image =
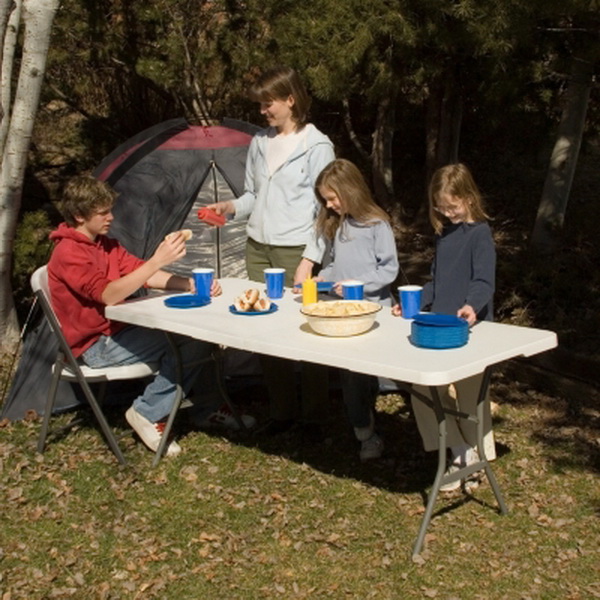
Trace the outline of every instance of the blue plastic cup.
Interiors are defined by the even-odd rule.
[[[402,315],[403,318],[408,319],[414,318],[420,311],[422,290],[422,286],[414,285],[406,285],[398,287],[398,292],[400,300]]]
[[[364,296],[364,283],[360,281],[354,280],[349,280],[342,283],[342,295],[345,300],[363,300]]]
[[[279,299],[283,297],[285,273],[285,269],[281,268],[264,268],[264,274],[267,296],[271,299]]]
[[[210,293],[214,277],[214,268],[194,268],[192,272],[195,284],[196,292],[196,296],[210,303],[211,297]]]

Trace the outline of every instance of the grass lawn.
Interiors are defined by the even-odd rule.
[[[600,413],[597,395],[568,401],[533,390],[500,374],[495,375],[492,391],[499,408],[494,421],[499,457],[493,465],[510,512],[499,516],[491,490],[486,481],[470,497],[461,493],[438,501],[422,555],[413,561],[411,553],[435,470],[435,456],[422,452],[411,411],[399,394],[381,395],[378,401],[378,424],[387,444],[384,459],[363,466],[358,459],[358,447],[344,419],[339,399],[332,400],[325,442],[309,443],[294,431],[268,440],[246,435],[191,431],[182,416],[176,425],[184,453],[151,469],[152,455],[132,436],[122,441],[130,465],[121,468],[105,445],[92,421],[51,444],[43,457],[34,452],[40,420],[1,424],[0,431],[0,599],[257,599],[271,598],[492,599],[600,599]],[[244,409],[261,417],[266,410],[259,387],[238,400]],[[110,417],[119,428],[125,425],[120,411]]]

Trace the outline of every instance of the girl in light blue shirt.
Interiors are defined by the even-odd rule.
[[[317,178],[316,189],[321,208],[317,221],[317,233],[331,243],[330,262],[318,275],[317,281],[334,281],[334,292],[340,295],[343,280],[361,280],[364,284],[365,299],[391,305],[390,286],[397,276],[398,263],[395,239],[386,213],[375,203],[360,171],[351,161],[338,159],[329,164]],[[344,401],[349,419],[357,438],[361,442],[360,457],[363,461],[380,457],[383,451],[383,440],[375,431],[374,406],[378,390],[378,379],[374,376],[341,370],[340,374]]]

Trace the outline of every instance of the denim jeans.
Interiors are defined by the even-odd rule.
[[[126,365],[139,362],[154,362],[159,364],[158,372],[153,381],[148,384],[141,395],[135,399],[133,405],[136,411],[153,423],[165,418],[170,413],[176,394],[176,357],[165,333],[160,330],[131,326],[120,331],[113,336],[103,336],[82,354],[82,360],[91,368]],[[213,392],[215,382],[214,373],[213,361],[201,362],[210,356],[214,348],[212,344],[184,336],[173,334],[173,339],[180,352],[182,362],[183,392],[187,395],[194,385],[199,374],[203,371],[203,388],[210,387],[209,392]],[[202,413],[207,415],[218,407],[218,397],[213,393],[211,404],[203,407]]]

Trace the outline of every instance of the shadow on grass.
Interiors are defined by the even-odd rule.
[[[557,472],[569,469],[587,470],[597,474],[600,473],[600,446],[597,441],[600,437],[600,393],[585,386],[562,388],[563,395],[559,390],[548,390],[548,385],[555,385],[547,382],[543,391],[538,391],[541,387],[522,377],[515,381],[513,369],[507,369],[505,374],[500,374],[496,381],[494,392],[498,400],[518,410],[518,417],[523,427],[529,431],[532,438],[544,446],[547,459],[553,464]]]

